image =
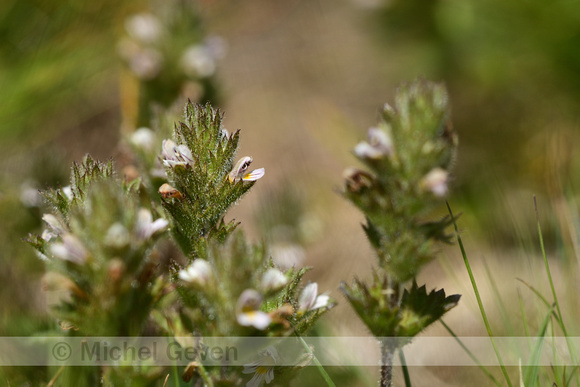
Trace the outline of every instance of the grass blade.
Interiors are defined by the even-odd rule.
[[[546,272],[549,282],[560,323],[559,324],[566,339],[567,344],[570,355],[574,364],[578,364],[576,354],[572,345],[570,342],[566,327],[565,326],[559,303],[555,289],[545,249],[538,210],[537,201],[534,194],[533,198],[536,215],[538,235],[542,254],[545,266]],[[577,379],[577,386],[580,386],[580,380]]]
[[[446,202],[449,213],[452,219],[456,236],[469,277],[472,285],[485,326],[501,369],[503,375],[509,387],[513,387],[494,339],[492,338],[494,337],[484,308],[476,282],[472,271],[460,236],[455,218],[448,202]]]
[[[555,305],[553,305],[543,321],[539,334],[537,336],[538,339],[535,344],[532,353],[530,357],[530,362],[531,366],[527,368],[526,372],[525,383],[525,387],[535,387],[537,383],[538,379],[539,366],[538,364],[541,353],[546,331]]]
[[[336,387],[334,383],[322,365],[319,361],[314,354],[312,350],[304,340],[300,334],[299,333],[295,331],[295,335],[301,343],[304,348],[307,352],[309,354],[312,356],[312,362],[314,363],[322,377],[325,381],[328,386],[331,387]]]
[[[405,382],[405,386],[408,387],[412,387],[410,377],[403,350],[401,347],[398,351],[399,357],[401,364]]]
[[[488,377],[493,383],[499,387],[501,387],[501,385],[497,380],[485,366],[483,366],[473,353],[466,347],[460,339],[442,319],[439,319],[441,323],[445,328],[464,350],[467,354]]]

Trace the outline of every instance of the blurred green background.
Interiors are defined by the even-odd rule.
[[[283,243],[293,239],[271,220],[275,214],[288,214],[282,207],[298,202],[308,226],[300,242],[305,246],[305,264],[315,266],[311,276],[340,298],[336,289],[341,280],[368,273],[374,261],[360,228],[361,216],[333,191],[341,185],[342,170],[356,161],[349,151],[376,121],[381,104],[392,101],[396,85],[419,76],[446,83],[450,91],[453,122],[460,139],[451,205],[463,214],[462,225],[468,239],[484,252],[529,246],[535,239],[532,193],[538,196],[549,248],[569,258],[576,239],[574,224],[578,216],[573,204],[580,174],[576,147],[579,143],[580,61],[580,1],[421,0],[244,0],[202,0],[195,2],[206,33],[225,38],[228,53],[218,64],[217,79],[228,130],[242,129],[242,155],[253,155],[256,167],[266,167],[266,176],[232,213],[257,241],[276,228]],[[20,239],[40,229],[42,211],[34,201],[35,189],[67,183],[69,163],[88,152],[101,159],[120,155],[122,67],[117,50],[127,16],[155,8],[146,1],[4,0],[0,3],[0,246],[0,334],[31,334],[53,323],[46,316],[46,301],[40,294],[39,278],[44,265]],[[361,328],[354,322],[335,329],[338,334]],[[452,281],[447,293],[466,291]],[[15,317],[33,314],[37,319],[23,318],[21,324],[14,324]],[[335,311],[353,320],[351,311]],[[441,286],[435,273],[431,286]],[[294,199],[284,196],[291,191]]]

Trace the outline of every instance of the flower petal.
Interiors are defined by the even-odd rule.
[[[259,179],[264,176],[265,172],[265,168],[259,168],[247,174],[242,177],[242,180],[247,181],[255,181]]]
[[[269,326],[271,322],[271,317],[266,313],[259,311],[248,311],[250,312],[239,313],[237,316],[237,320],[240,325],[245,326],[252,326],[259,330],[263,330]]]
[[[329,295],[323,294],[317,297],[314,304],[310,309],[311,310],[322,308],[328,306],[330,299]]]
[[[310,283],[303,289],[299,299],[299,312],[305,312],[311,309],[314,304],[315,304],[317,296],[318,286],[316,282]]]

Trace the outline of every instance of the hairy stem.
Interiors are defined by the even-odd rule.
[[[397,348],[395,337],[381,338],[381,361],[380,380],[379,385],[382,387],[389,387],[392,385],[393,365],[393,360],[395,352]],[[398,307],[399,303],[400,284],[389,275],[388,288],[388,302],[391,309]]]
[[[393,367],[393,363],[394,353],[397,347],[393,343],[392,338],[384,338],[381,342],[381,375],[379,385],[381,387],[391,387],[392,383]]]

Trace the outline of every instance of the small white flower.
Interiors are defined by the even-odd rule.
[[[129,232],[122,224],[117,222],[112,225],[108,230],[105,236],[105,244],[111,247],[118,248],[122,248],[126,246],[130,243],[130,236]]]
[[[83,265],[86,261],[88,256],[88,252],[80,240],[76,237],[71,234],[66,233],[62,237],[63,243],[55,243],[50,246],[51,253],[56,257],[60,259],[70,261],[79,265]]]
[[[159,231],[164,230],[168,226],[168,222],[166,219],[160,218],[154,221],[152,220],[152,216],[150,211],[142,208],[138,212],[137,216],[136,233],[140,240],[144,240],[148,239],[155,233]]]
[[[214,58],[206,46],[202,45],[192,45],[187,48],[183,54],[180,62],[184,71],[188,76],[205,78],[214,74],[216,68],[216,64]]]
[[[260,358],[254,362],[246,365],[244,365],[243,374],[255,374],[246,385],[248,387],[259,387],[265,379],[266,384],[268,384],[274,379],[274,367],[280,362],[280,357],[277,351],[274,347],[270,346],[259,353]]]
[[[392,155],[394,151],[392,141],[388,134],[378,127],[371,127],[368,131],[368,137],[367,142],[361,142],[354,147],[354,152],[357,157],[364,159],[380,159],[386,156]]]
[[[138,50],[134,55],[130,57],[128,63],[129,67],[135,76],[143,80],[150,80],[156,77],[160,72],[162,68],[163,58],[162,54],[156,50],[147,48],[147,49]]]
[[[298,266],[305,260],[306,254],[304,250],[301,246],[297,244],[287,243],[279,243],[273,244],[270,248],[270,253],[274,262],[278,265],[283,268],[288,268]]]
[[[419,185],[424,189],[433,193],[436,197],[443,198],[447,194],[448,190],[448,184],[449,175],[447,171],[438,167],[431,170],[428,174],[424,176]]]
[[[260,168],[255,170],[243,176],[242,179],[244,181],[255,181],[263,177],[265,173],[265,168]]]
[[[266,313],[259,310],[262,302],[262,295],[255,290],[251,289],[246,289],[240,296],[236,305],[236,315],[238,323],[243,326],[252,326],[260,330],[266,329],[271,324],[271,317]]]
[[[193,261],[194,262],[185,269],[180,270],[178,274],[178,278],[195,286],[200,289],[204,289],[213,284],[215,280],[213,269],[211,265],[207,261],[200,258],[198,258]]]
[[[314,310],[329,306],[330,298],[327,294],[317,295],[318,289],[317,283],[309,283],[303,290],[298,301],[299,305],[298,313],[304,313],[308,311]]]
[[[153,149],[155,141],[155,137],[154,133],[151,129],[144,127],[139,128],[131,135],[130,140],[133,145],[144,150],[149,150]]]
[[[20,201],[24,206],[29,207],[39,207],[42,203],[42,197],[38,189],[35,185],[34,181],[28,180],[21,184],[19,191],[19,197]]]
[[[160,22],[154,15],[147,13],[142,13],[130,17],[125,22],[125,27],[129,35],[134,39],[144,43],[153,43],[159,40],[162,28]]]
[[[262,277],[261,284],[262,289],[266,292],[275,292],[283,288],[288,282],[288,278],[279,270],[274,268],[271,268],[266,271]]]
[[[72,200],[74,195],[73,194],[72,188],[70,185],[61,188],[62,193],[70,200]]]
[[[265,168],[256,169],[249,173],[247,171],[253,160],[252,157],[247,156],[242,158],[237,162],[228,176],[230,182],[232,183],[237,182],[241,180],[246,181],[255,181],[259,179],[264,176],[265,172]]]
[[[184,167],[194,162],[191,150],[185,145],[177,145],[171,140],[164,140],[162,144],[162,151],[163,163],[165,166],[174,168],[177,166],[182,166]]]
[[[58,218],[51,214],[44,214],[42,219],[48,224],[49,228],[45,229],[42,234],[42,240],[49,241],[64,233],[66,230],[66,228]]]

